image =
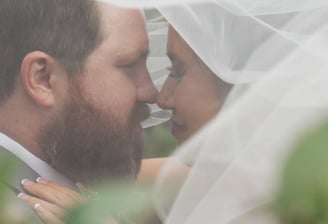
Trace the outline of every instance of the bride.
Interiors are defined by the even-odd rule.
[[[286,0],[283,4],[277,0],[264,0],[260,1],[246,0],[224,1],[226,0],[198,1],[190,3],[181,0],[179,4],[170,1],[157,4],[152,0],[152,6],[157,8],[171,25],[170,32],[184,41],[172,48],[181,54],[185,42],[196,55],[197,60],[190,64],[187,69],[180,69],[180,61],[172,61],[172,72],[162,92],[158,102],[162,107],[173,110],[174,133],[181,142],[191,135],[196,134],[181,145],[174,156],[179,163],[168,162],[157,177],[156,192],[164,195],[178,171],[182,169],[180,163],[185,164],[189,167],[182,177],[183,183],[172,205],[158,197],[157,210],[162,220],[167,224],[220,223],[274,223],[277,219],[265,208],[274,195],[281,167],[289,153],[290,148],[303,133],[326,116],[328,103],[327,85],[328,55],[327,42],[328,4],[324,1]],[[79,195],[54,183],[42,179],[32,188],[24,190],[48,202],[35,198],[30,203],[45,206],[39,214],[47,224],[58,220],[56,209],[63,207],[74,198],[79,201]],[[166,96],[166,92],[173,93],[175,103],[180,102],[199,110],[198,116],[202,116],[206,105],[212,105],[211,114],[205,120],[210,123],[196,133],[202,124],[186,134],[179,120],[178,109],[167,105],[171,95]],[[187,73],[189,66],[202,66],[219,78],[207,78],[209,85],[199,80],[186,86],[178,99],[179,88],[195,77]],[[120,1],[120,3],[134,7],[150,7],[146,1]],[[207,94],[214,86],[222,86],[218,91],[225,89],[224,94]],[[56,192],[60,199],[53,204],[45,204],[54,201],[50,192]],[[177,101],[188,94],[192,99],[188,101],[184,100]],[[191,110],[181,115],[180,120],[193,112]],[[233,85],[231,92],[228,83]],[[197,71],[198,75],[207,73]],[[228,92],[224,105],[223,100]],[[200,106],[199,102],[207,103]]]

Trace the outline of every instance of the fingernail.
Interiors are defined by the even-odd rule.
[[[25,186],[29,186],[35,183],[27,179],[23,179],[21,182],[21,184]]]
[[[39,177],[35,180],[39,183],[47,183],[47,180],[41,177]]]
[[[29,197],[27,194],[23,193],[19,193],[17,196],[18,198],[23,200],[27,200]]]
[[[34,205],[34,209],[37,211],[42,213],[45,212],[45,209],[38,203]]]

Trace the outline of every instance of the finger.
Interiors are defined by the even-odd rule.
[[[46,209],[40,204],[35,204],[34,209],[35,210],[37,214],[40,218],[45,224],[65,224],[61,220],[52,213],[50,212]]]
[[[36,180],[37,183],[43,184],[59,191],[64,193],[64,194],[68,195],[72,198],[78,202],[83,202],[83,198],[80,193],[77,192],[73,190],[72,189],[60,184],[53,181],[51,181],[41,177],[38,177]]]
[[[54,186],[53,183],[40,183],[42,182],[37,183],[25,179],[22,181],[22,185],[25,191],[32,195],[37,197],[52,204],[54,204],[61,207],[65,209],[69,209],[76,204],[81,202],[81,196],[77,193],[72,190],[68,189],[69,188],[61,187],[59,188]]]
[[[22,200],[28,204],[33,207],[37,204],[41,205],[43,209],[44,209],[51,213],[55,216],[59,218],[63,218],[66,213],[65,212],[63,209],[55,205],[51,204],[47,202],[37,198],[24,193],[20,193],[19,195],[18,193],[18,198]]]

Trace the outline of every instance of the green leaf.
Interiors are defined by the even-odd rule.
[[[273,204],[274,211],[276,212],[283,223],[294,224],[315,224],[328,223],[328,122],[325,122],[323,125],[311,132],[301,139],[290,156],[285,167],[281,180],[280,189]]]

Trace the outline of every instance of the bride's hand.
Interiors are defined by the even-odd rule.
[[[54,182],[46,180],[42,178],[38,178],[36,182],[24,179],[22,182],[23,189],[29,194],[22,193],[18,195],[19,198],[26,202],[33,207],[40,218],[45,224],[63,224],[64,222],[62,221],[65,216],[67,211],[76,205],[76,204],[83,203],[85,200],[82,195],[68,188]]]

